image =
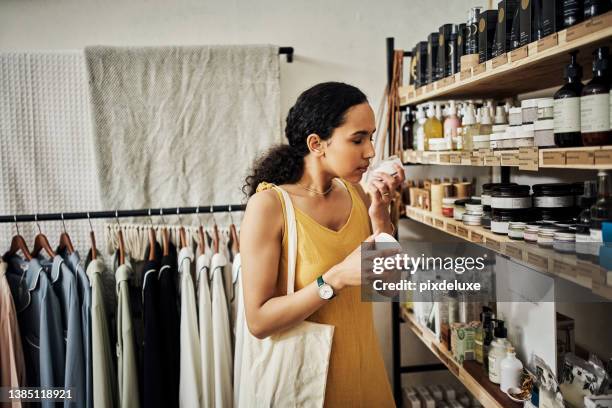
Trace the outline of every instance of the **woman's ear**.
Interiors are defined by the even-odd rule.
[[[310,152],[317,156],[325,156],[325,149],[326,145],[321,139],[319,135],[313,133],[308,136],[306,141]]]

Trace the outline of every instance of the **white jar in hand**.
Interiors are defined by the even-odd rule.
[[[508,347],[506,357],[502,360],[500,369],[501,379],[501,385],[500,387],[503,392],[507,392],[508,388],[516,388],[520,387],[520,380],[523,368],[523,366],[520,360],[516,358],[514,347]]]

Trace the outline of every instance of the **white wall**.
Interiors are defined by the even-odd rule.
[[[482,4],[482,0],[382,0],[376,1],[332,0],[285,1],[277,0],[243,1],[231,0],[218,1],[101,0],[1,0],[0,5],[0,51],[12,50],[79,49],[88,45],[174,45],[270,43],[281,46],[294,46],[296,54],[293,64],[281,63],[282,118],[300,93],[314,83],[331,80],[343,81],[359,86],[369,97],[375,111],[386,84],[386,57],[385,38],[391,36],[396,38],[396,47],[408,50],[442,24],[464,22],[469,7]],[[386,305],[375,305],[376,320],[388,370],[391,362],[390,331],[390,308]]]
[[[328,80],[339,80],[359,86],[370,98],[375,109],[382,94],[386,80],[386,60],[385,38],[393,35],[396,39],[396,47],[410,49],[442,24],[466,20],[468,7],[483,1],[403,0],[356,1],[344,0],[316,0],[284,1],[278,0],[240,1],[178,0],[172,1],[150,0],[53,0],[1,0],[0,5],[0,50],[19,49],[73,49],[91,45],[173,45],[270,43],[281,46],[294,46],[296,53],[295,63],[289,64],[283,63],[281,73],[283,118],[299,93],[312,84]]]

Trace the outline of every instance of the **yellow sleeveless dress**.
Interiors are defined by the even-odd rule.
[[[306,320],[333,325],[334,331],[325,397],[325,407],[395,407],[390,384],[388,380],[373,323],[372,303],[361,302],[361,292],[359,287],[347,287],[340,293]],[[367,209],[357,190],[348,182],[342,181],[350,193],[352,204],[350,215],[346,224],[337,232],[318,223],[309,216],[295,207],[298,241],[295,291],[299,290],[313,282],[319,276],[340,262],[371,234]],[[279,274],[277,285],[277,294],[286,294],[287,278],[287,234],[283,234]],[[266,190],[274,186],[267,183],[261,183],[256,191]],[[279,199],[285,211],[282,197],[279,192]]]

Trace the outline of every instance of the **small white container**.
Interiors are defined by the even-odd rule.
[[[537,120],[548,119],[553,119],[554,115],[554,98],[542,98],[537,100]]]
[[[501,361],[500,368],[500,375],[501,379],[500,388],[504,393],[510,388],[516,388],[520,387],[520,380],[523,368],[523,364],[516,357],[515,351],[513,347],[508,347],[506,357]]]
[[[521,101],[522,117],[522,124],[530,124],[535,122],[537,118],[538,110],[538,99],[528,99]]]
[[[555,146],[554,137],[554,119],[546,119],[542,120],[539,120],[534,123],[534,140],[535,146],[542,147],[551,147]]]
[[[447,139],[445,138],[430,138],[428,144],[429,142],[429,150],[432,151],[443,151],[450,150],[450,147]]]
[[[506,356],[506,350],[509,345],[505,339],[497,338],[491,343],[488,356],[489,380],[494,383],[500,384],[501,380],[501,362]]]
[[[479,149],[489,149],[490,147],[490,135],[474,135],[473,138],[473,146],[474,150]]]
[[[520,107],[514,107],[509,109],[509,115],[508,119],[510,127],[511,126],[515,126],[522,125],[523,122],[522,117],[522,108]]]

